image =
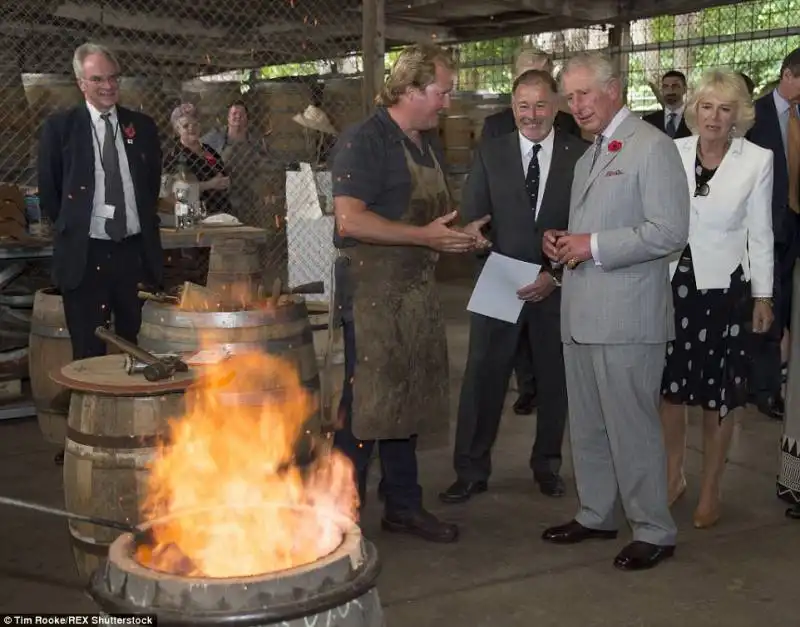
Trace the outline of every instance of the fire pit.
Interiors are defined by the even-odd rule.
[[[94,574],[90,586],[90,595],[103,612],[156,614],[159,625],[190,626],[215,625],[297,627],[316,625],[328,627],[383,627],[385,623],[375,583],[380,568],[375,547],[364,539],[356,523],[349,523],[344,530],[342,541],[330,554],[305,565],[255,576],[217,578],[166,573],[149,568],[138,561],[137,556],[141,554],[131,534],[120,536],[110,547],[108,561]],[[158,526],[161,521],[151,521],[150,526]]]

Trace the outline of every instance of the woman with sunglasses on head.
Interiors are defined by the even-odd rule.
[[[739,74],[728,70],[712,70],[703,76],[686,108],[686,122],[695,135],[675,140],[683,160],[692,199],[689,244],[671,266],[676,339],[669,344],[662,384],[662,420],[668,459],[668,499],[672,505],[687,489],[683,468],[685,450],[688,406],[702,407],[704,459],[699,501],[693,516],[694,527],[705,528],[714,525],[720,517],[720,484],[733,431],[734,410],[746,405],[748,394],[748,360],[746,338],[749,332],[766,333],[772,324],[773,258],[773,237],[771,211],[773,176],[773,154],[743,138],[754,122],[754,107],[746,85]]]

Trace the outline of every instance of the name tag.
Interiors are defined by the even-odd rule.
[[[96,212],[96,216],[100,218],[107,219],[113,219],[115,212],[115,206],[107,204],[104,204],[97,208]]]

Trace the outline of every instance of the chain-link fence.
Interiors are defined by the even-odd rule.
[[[207,207],[211,212],[224,208],[243,223],[266,229],[269,238],[261,256],[268,286],[275,276],[296,284],[326,279],[331,244],[330,185],[323,172],[326,158],[337,132],[360,119],[363,109],[358,63],[350,55],[361,48],[361,0],[286,0],[281,2],[188,0],[23,0],[0,7],[2,34],[0,88],[0,182],[15,184],[35,194],[37,139],[43,120],[55,111],[80,104],[84,100],[71,69],[74,49],[87,40],[108,46],[121,63],[120,105],[150,114],[159,128],[165,160],[180,146],[180,137],[170,122],[170,114],[181,102],[197,105],[203,142],[218,151],[231,184],[225,195],[229,203]],[[205,255],[185,251],[167,251],[167,278],[203,281]],[[235,116],[231,104],[239,100],[243,105]],[[300,163],[311,164],[312,170],[302,169]]]

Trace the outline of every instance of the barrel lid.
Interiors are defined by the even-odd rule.
[[[125,368],[125,356],[118,354],[89,358],[75,361],[49,374],[54,382],[72,390],[110,396],[152,396],[174,392],[182,392],[197,378],[197,370],[190,368],[187,373],[177,373],[167,380],[153,383],[146,380],[142,374],[128,374]]]

